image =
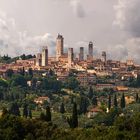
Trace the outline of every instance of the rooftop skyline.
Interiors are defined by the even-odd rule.
[[[79,53],[79,47],[83,47],[87,48],[89,41],[94,41],[94,55],[99,55],[101,51],[107,51],[109,57],[115,59],[124,60],[128,58],[132,58],[138,62],[140,58],[139,59],[140,47],[140,26],[139,22],[140,18],[139,14],[140,8],[140,0],[129,0],[129,2],[126,0],[109,0],[105,1],[101,0],[39,0],[36,1],[32,0],[0,0],[0,50],[1,54],[8,54],[12,56],[19,55],[25,53],[32,53],[36,54],[41,48],[39,47],[46,45],[49,47],[49,53],[54,55],[55,51],[56,39],[58,33],[62,34],[64,38],[65,48],[69,48],[73,47],[76,52]]]

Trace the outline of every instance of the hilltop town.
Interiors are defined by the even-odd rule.
[[[56,39],[56,56],[54,57],[49,56],[48,53],[49,51],[48,46],[43,46],[42,52],[37,54],[33,57],[29,58],[25,58],[24,54],[23,57],[19,57],[14,61],[10,63],[1,63],[0,66],[0,74],[3,79],[6,75],[6,71],[10,69],[12,69],[14,73],[17,73],[24,68],[25,72],[32,68],[33,72],[33,73],[37,73],[41,75],[47,76],[49,70],[52,70],[60,81],[65,81],[68,77],[72,71],[75,75],[78,81],[80,82],[81,86],[85,86],[96,85],[97,88],[113,88],[119,85],[118,89],[125,90],[127,89],[123,86],[127,86],[127,82],[130,80],[135,79],[138,77],[140,69],[140,65],[135,64],[133,60],[126,60],[126,62],[122,62],[118,60],[109,60],[107,57],[107,52],[103,51],[100,58],[96,58],[93,54],[94,49],[94,45],[93,42],[89,42],[88,46],[80,47],[78,57],[76,55],[73,48],[68,48],[68,52],[64,52],[64,39],[62,35],[58,34],[58,35]],[[99,82],[100,81],[100,77],[108,77],[105,83],[105,81]],[[83,47],[88,47],[88,54],[86,57],[84,50],[86,49]]]
[[[35,55],[23,55],[12,58],[5,55],[0,57],[0,115],[1,113],[0,122],[1,126],[5,129],[6,133],[0,134],[0,137],[5,138],[5,136],[9,136],[9,132],[5,126],[4,118],[10,123],[15,121],[21,123],[19,130],[23,129],[25,132],[22,137],[19,132],[12,127],[10,128],[14,131],[12,139],[22,139],[29,136],[29,131],[25,126],[29,120],[31,125],[33,125],[35,129],[30,129],[31,137],[37,139],[42,137],[46,139],[48,137],[56,139],[64,137],[64,140],[69,135],[73,135],[75,132],[75,140],[78,136],[75,129],[71,132],[69,128],[83,128],[82,132],[79,130],[81,136],[83,137],[88,129],[90,134],[96,138],[104,137],[103,135],[103,131],[108,131],[109,133],[105,132],[105,139],[112,138],[110,128],[114,127],[113,133],[118,132],[112,137],[117,137],[116,135],[119,135],[120,131],[118,128],[119,121],[124,117],[123,123],[131,124],[126,119],[128,115],[133,120],[138,116],[140,101],[139,95],[140,89],[140,65],[135,64],[133,60],[126,60],[126,62],[122,62],[118,60],[109,60],[105,51],[102,52],[100,58],[96,58],[93,54],[94,48],[94,44],[90,41],[88,46],[84,46],[80,47],[78,57],[75,55],[74,48],[68,48],[68,52],[64,52],[64,39],[62,35],[58,34],[56,41],[56,53],[55,57],[49,56],[49,46],[42,46],[42,52]],[[127,134],[126,136],[123,129],[123,136],[132,138],[134,136],[129,136],[129,130],[124,129]],[[92,130],[95,130],[100,126],[100,133],[93,133]],[[85,56],[85,47],[87,47],[89,55]],[[40,132],[37,134],[33,134],[39,126]],[[42,126],[46,127],[47,132],[50,131],[50,135],[46,132]],[[134,129],[131,129],[131,133],[133,133]],[[135,132],[136,136],[140,133]],[[91,139],[89,135],[87,139]],[[63,132],[68,134],[63,135]],[[14,122],[12,126],[16,125]],[[51,126],[54,128],[50,130]]]
[[[0,140],[140,140],[140,54],[140,0],[47,0],[0,0]]]
[[[12,58],[5,55],[0,57],[0,129],[3,133],[0,133],[0,139],[4,139],[8,137],[7,139],[27,139],[62,139],[60,138],[69,139],[78,139],[80,134],[83,140],[97,138],[106,139],[112,139],[112,132],[114,138],[119,139],[123,136],[130,139],[134,137],[132,133],[137,137],[139,137],[139,131],[135,131],[137,128],[137,121],[139,121],[140,101],[140,74],[139,76],[140,69],[140,65],[135,64],[133,60],[126,60],[126,62],[117,61],[113,60],[109,60],[105,51],[102,52],[100,58],[96,58],[93,54],[94,50],[94,44],[90,41],[88,46],[81,47],[79,49],[78,59],[73,48],[68,48],[68,52],[64,52],[64,39],[62,35],[58,34],[56,41],[56,57],[49,56],[49,46],[42,46],[42,52],[35,55],[23,55]],[[88,55],[85,57],[85,47],[88,47]],[[133,128],[129,127],[133,123]],[[89,135],[87,137],[87,131]],[[130,125],[126,126],[126,124]]]

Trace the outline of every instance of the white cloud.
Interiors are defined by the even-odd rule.
[[[46,45],[49,47],[49,51],[50,55],[54,54],[55,48],[55,40],[51,34],[47,33],[45,35],[41,36],[30,36],[27,31],[21,32],[20,32],[17,30],[15,20],[6,16],[6,14],[0,13],[0,50],[1,48],[0,54],[2,55],[7,54],[11,56],[13,56],[20,55],[24,53],[31,54],[29,53],[34,54],[40,51],[41,47],[45,45]]]
[[[136,37],[140,37],[140,13],[139,15],[140,11],[140,0],[118,0],[118,4],[114,6],[116,13],[116,20],[113,22],[121,27],[121,29],[122,29],[128,32],[131,36]]]
[[[70,5],[72,6],[73,10],[74,13],[77,17],[82,18],[86,16],[86,12],[80,0],[70,0]]]
[[[123,43],[115,46],[113,49],[112,55],[116,56],[116,58],[125,59],[125,58],[129,59],[133,59],[138,63],[140,64],[140,56],[139,58],[140,50],[140,13],[140,1],[138,0],[118,0],[118,3],[114,7],[116,14],[116,18],[114,22],[114,24],[119,26],[121,30],[125,31],[126,35],[128,36],[127,40]]]

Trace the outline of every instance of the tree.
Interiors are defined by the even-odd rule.
[[[32,68],[29,68],[28,73],[32,78],[33,76],[33,72]]]
[[[28,110],[28,115],[31,120],[32,118],[32,111],[30,107]]]
[[[86,98],[82,97],[81,96],[80,107],[79,113],[82,114],[83,113],[84,115],[87,111],[88,106],[88,102]]]
[[[139,101],[139,96],[137,92],[136,94],[136,103],[140,102]]]
[[[114,107],[117,108],[118,106],[117,97],[115,93],[114,98]]]
[[[78,104],[74,103],[73,108],[72,121],[73,119],[73,128],[79,127],[78,126],[78,118],[77,109],[77,105]]]
[[[8,110],[4,107],[2,110],[2,115],[1,116],[3,117],[7,115],[8,114]]]
[[[95,106],[99,105],[98,104],[97,97],[95,96],[93,96],[92,100],[92,104]]]
[[[6,80],[0,79],[0,87],[5,88],[9,87],[8,86],[8,82]]]
[[[35,140],[35,139],[32,133],[28,133],[25,138],[25,140]]]
[[[65,109],[64,104],[63,102],[60,107],[60,113],[64,114],[65,113]]]
[[[27,104],[24,104],[23,109],[23,115],[26,119],[28,116],[28,108]]]
[[[90,86],[88,94],[89,99],[92,99],[93,95],[93,88]]]
[[[6,76],[9,78],[11,78],[13,76],[14,72],[12,69],[8,69],[6,72]]]
[[[23,66],[22,71],[22,75],[25,76],[25,68]]]
[[[15,102],[13,104],[12,102],[10,109],[9,108],[9,113],[16,116],[20,116],[20,112],[18,104]]]
[[[27,82],[25,78],[23,78],[25,77],[19,74],[18,74],[16,75],[15,75],[12,77],[10,82],[11,86],[19,86],[26,87],[27,86]]]
[[[34,89],[37,87],[37,79],[36,78],[32,78],[31,83],[32,81],[32,86],[31,84],[33,90]]]
[[[79,88],[79,83],[77,79],[74,77],[69,77],[66,82],[65,84],[67,88],[70,88],[68,89],[73,90],[77,88],[78,86]]]
[[[111,107],[111,95],[109,95],[108,102],[108,108],[110,111]]]
[[[62,86],[61,86],[62,84],[61,85],[61,81],[58,80],[54,77],[51,77],[47,78],[43,78],[41,83],[41,87],[39,88],[47,90],[52,90],[56,92],[60,91]]]
[[[73,108],[73,112],[71,117],[67,118],[68,124],[69,124],[71,128],[75,128],[78,127],[78,118],[77,109],[77,105],[78,104],[74,103]]]
[[[121,104],[120,105],[122,109],[125,108],[126,104],[125,101],[125,97],[123,92],[121,99]]]
[[[24,130],[23,124],[21,118],[11,115],[7,115],[4,117],[2,117],[2,120],[0,117],[0,136],[1,140],[22,140],[24,139],[26,134],[25,133],[25,128]]]
[[[51,114],[50,107],[48,105],[46,108],[46,121],[49,122],[51,121]]]
[[[19,57],[23,60],[26,60],[26,55],[24,54]]]

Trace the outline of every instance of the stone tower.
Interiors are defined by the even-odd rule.
[[[41,66],[42,62],[41,64],[42,60],[42,54],[41,53],[37,53],[36,58],[36,66]]]
[[[80,47],[79,60],[79,61],[83,61],[84,59],[84,47]]]
[[[48,47],[44,46],[42,50],[42,66],[47,66],[48,64]]]
[[[69,48],[68,51],[68,67],[71,68],[74,57],[73,48]]]
[[[58,34],[58,36],[56,42],[56,60],[58,61],[60,56],[64,55],[63,54],[63,49],[64,45],[63,47],[64,43],[64,39],[62,35]]]
[[[104,50],[102,53],[102,61],[105,62],[106,62],[106,52]]]
[[[93,60],[93,42],[89,42],[88,49],[88,58],[89,60]]]

